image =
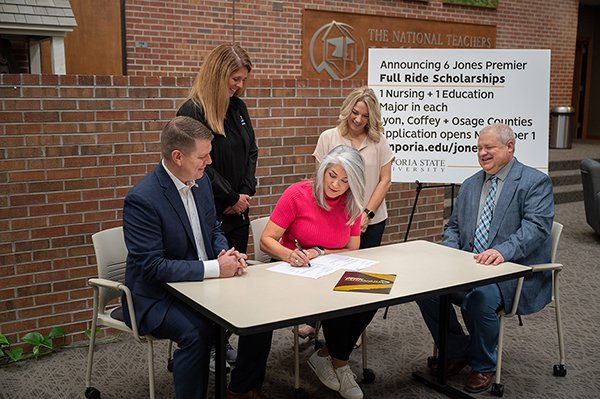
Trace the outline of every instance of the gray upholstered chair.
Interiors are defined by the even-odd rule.
[[[580,168],[582,180],[586,221],[594,230],[598,234],[600,234],[600,162],[593,159],[585,159],[580,163]]]

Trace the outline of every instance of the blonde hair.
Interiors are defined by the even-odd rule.
[[[361,101],[366,104],[369,114],[369,119],[365,127],[367,136],[375,143],[379,142],[384,131],[382,122],[380,105],[374,92],[371,88],[365,86],[354,90],[347,96],[342,105],[338,121],[338,130],[342,136],[346,136],[348,133],[348,121],[352,115],[352,111],[357,102]]]
[[[191,100],[197,105],[203,109],[207,125],[215,133],[224,135],[224,122],[229,104],[230,98],[228,85],[231,75],[238,70],[246,67],[249,73],[253,67],[251,61],[245,50],[237,44],[221,44],[212,50],[206,58],[197,75],[188,97]],[[240,88],[233,95],[240,96],[243,92],[245,88]]]

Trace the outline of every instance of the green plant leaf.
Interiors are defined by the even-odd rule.
[[[6,346],[10,345],[10,343],[4,334],[0,334],[0,347],[2,346]]]
[[[65,334],[64,328],[60,327],[53,327],[48,336],[50,338],[55,338],[64,336]]]
[[[10,357],[13,362],[17,362],[18,361],[22,358],[23,352],[23,348],[17,348],[10,350],[6,350],[5,353]]]
[[[31,332],[27,334],[22,338],[23,343],[24,342],[29,343],[35,346],[38,346],[43,343],[45,337],[41,334],[37,332]]]
[[[43,342],[39,345],[45,347],[51,350],[53,349],[53,345],[52,338],[49,337],[49,336],[45,336],[47,337],[44,337]]]

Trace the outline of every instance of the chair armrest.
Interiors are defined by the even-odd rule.
[[[120,287],[120,286],[124,284],[117,282],[111,280],[100,278],[90,278],[92,279],[88,279],[88,285],[112,289],[115,290],[122,291]]]
[[[533,273],[537,272],[548,271],[554,271],[557,273],[562,270],[563,265],[558,263],[547,263],[543,264],[530,265]],[[520,299],[522,289],[523,281],[524,277],[520,277],[518,282],[513,301],[513,305],[509,313],[505,313],[505,316],[509,317],[513,316],[517,314],[517,310]]]
[[[531,265],[533,273],[534,272],[546,271],[550,270],[554,271],[558,271],[562,270],[563,265],[558,263],[544,263],[546,264],[541,264]]]
[[[125,299],[127,303],[127,307],[129,312],[129,317],[131,324],[131,329],[135,338],[139,342],[143,341],[138,332],[137,324],[135,316],[135,310],[132,297],[131,292],[127,286],[123,283],[101,278],[92,278],[88,280],[88,285],[92,286],[96,291],[99,288],[105,288],[123,292],[125,295]]]

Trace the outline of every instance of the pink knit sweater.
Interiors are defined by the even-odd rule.
[[[346,194],[334,199],[326,199],[331,210],[328,211],[318,206],[312,194],[312,181],[301,181],[287,188],[279,200],[269,220],[285,230],[280,241],[282,245],[290,249],[295,249],[295,238],[305,249],[315,246],[320,246],[326,249],[339,249],[345,247],[351,236],[360,236],[360,216],[352,226],[346,225],[349,219],[345,206]]]

